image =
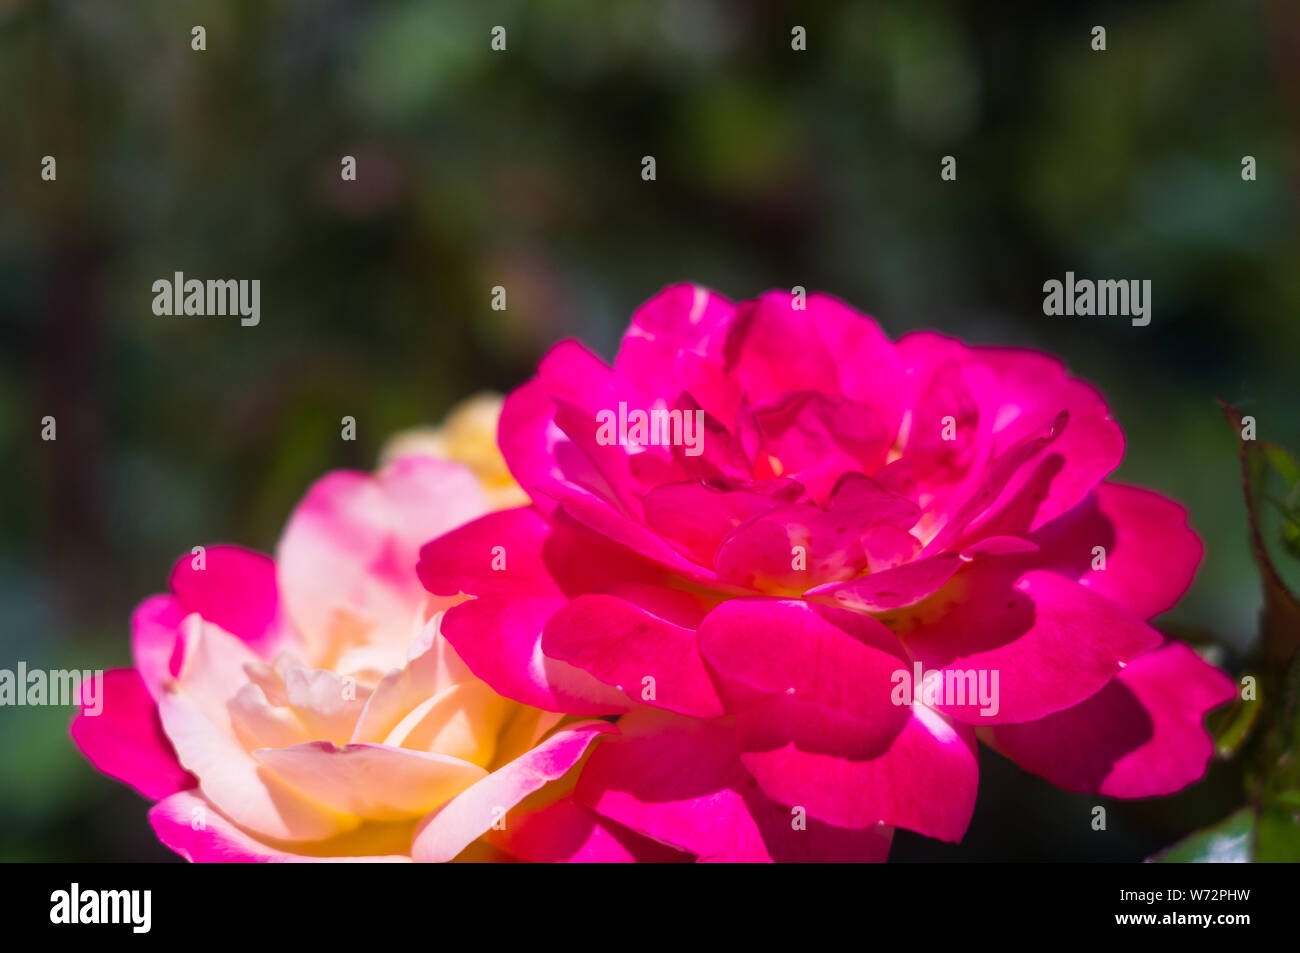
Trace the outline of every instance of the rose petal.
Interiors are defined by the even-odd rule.
[[[239,828],[217,810],[215,806],[197,793],[187,791],[175,794],[156,804],[149,812],[150,823],[161,842],[188,861],[214,863],[361,862],[409,862],[410,858],[401,853],[379,855],[345,854],[320,856],[291,852],[258,840]],[[324,842],[317,848],[327,850],[332,846],[340,850],[353,846],[345,840]]]
[[[271,658],[287,636],[281,614],[274,562],[268,556],[235,546],[213,545],[205,548],[201,570],[195,566],[196,556],[183,556],[174,566],[170,579],[171,590],[185,613],[194,612],[243,640],[262,658]]]
[[[150,800],[157,800],[194,786],[195,781],[178,762],[171,745],[163,732],[154,703],[138,673],[132,669],[112,669],[103,673],[101,711],[95,716],[83,702],[82,710],[71,721],[70,734],[75,744],[98,770],[129,785]]]
[[[1036,721],[995,726],[985,730],[988,743],[1026,769],[1065,789],[1124,798],[1170,795],[1203,777],[1215,746],[1203,725],[1205,713],[1235,696],[1236,687],[1231,679],[1199,658],[1189,647],[1176,643],[1168,643],[1131,661],[1106,687],[1078,705]]]
[[[1142,618],[1150,618],[1172,607],[1188,589],[1204,550],[1195,532],[1188,527],[1186,509],[1159,494],[1135,487],[1104,482],[1083,503],[1039,529],[1034,535],[1043,553],[1035,563],[1078,580],[1082,585],[1126,607]]]
[[[913,656],[929,671],[940,671],[945,680],[983,672],[994,704],[990,705],[968,699],[964,705],[951,702],[936,707],[963,721],[986,724],[1033,720],[1073,706],[1097,692],[1132,659],[1160,644],[1160,635],[1122,607],[1057,574],[1036,569],[1017,576],[992,561],[971,564],[934,600],[942,605],[901,611],[891,624]]]
[[[794,697],[783,697],[741,713],[738,720],[742,762],[768,796],[779,803],[803,807],[812,818],[847,828],[863,828],[876,823],[914,830],[927,836],[955,842],[964,835],[974,809],[979,781],[974,731],[921,705],[903,707],[903,726],[882,747],[877,727],[827,706],[806,702]]]
[[[411,642],[413,628],[420,623],[427,596],[411,571],[417,561],[421,544],[489,510],[487,499],[472,472],[460,465],[423,456],[408,456],[395,461],[375,476],[342,470],[319,479],[293,513],[277,550],[278,574],[286,609],[317,657],[350,647],[349,639],[396,646],[403,649]]]
[[[543,556],[549,546],[579,565],[606,557],[609,546],[597,537],[555,531],[536,509],[522,508],[492,514],[430,542],[422,551],[417,574],[432,593],[449,596],[462,592],[475,597],[446,612],[441,631],[470,669],[501,694],[537,708],[586,715],[610,714],[626,710],[626,699],[618,692],[566,664],[545,658],[540,643],[545,622],[569,601]]]
[[[341,814],[362,818],[387,821],[419,816],[441,805],[487,774],[481,767],[448,755],[380,745],[366,744],[338,746],[324,740],[282,748],[256,749],[252,754],[256,761],[302,795]]]
[[[892,830],[877,826],[856,830],[832,827],[777,804],[766,797],[740,763],[734,727],[723,720],[692,719],[655,709],[639,709],[619,720],[620,736],[603,741],[583,767],[576,794],[578,800],[605,816],[659,842],[696,855],[701,861],[883,861],[887,855]]]
[[[720,715],[723,709],[699,655],[694,630],[663,620],[625,600],[613,596],[592,594],[579,596],[549,619],[540,644],[545,655],[581,668],[605,684],[615,687],[632,701],[700,717]]]
[[[586,722],[560,729],[536,747],[471,785],[423,821],[417,831],[412,853],[417,860],[436,862],[449,861],[496,823],[504,822],[509,830],[509,811],[527,796],[567,773],[583,756],[593,741],[600,735],[614,730],[613,726],[603,722]]]

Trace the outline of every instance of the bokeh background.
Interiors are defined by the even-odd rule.
[[[1290,0],[1195,0],[1101,4],[917,0],[789,5],[751,0],[384,2],[365,0],[0,1],[0,667],[109,667],[127,663],[128,614],[193,544],[232,540],[268,551],[307,484],[330,467],[369,467],[392,432],[435,421],[462,396],[521,383],[548,344],[575,335],[609,357],[633,307],[668,283],[693,279],[738,299],[773,286],[829,290],[877,317],[891,334],[936,327],[972,341],[1047,348],[1104,391],[1129,440],[1120,476],[1185,501],[1208,552],[1192,593],[1164,621],[1234,666],[1253,640],[1260,595],[1247,544],[1233,442],[1215,397],[1258,417],[1260,437],[1300,447],[1300,137],[1300,7]],[[985,750],[977,816],[960,847],[899,834],[895,859],[1137,859],[1229,811],[1240,795],[1234,766],[1217,765],[1208,782],[1178,797],[1140,804],[1111,803],[1108,832],[1090,830],[1091,798],[1063,794]],[[142,799],[92,770],[67,741],[67,709],[0,709],[0,860],[172,859],[149,832]],[[1045,318],[1041,284],[1065,274],[1152,280],[1155,318],[1143,329],[1121,318]],[[262,280],[262,324],[243,329],[235,318],[153,316],[151,282],[174,273]],[[358,158],[358,182],[340,182],[340,157]],[[940,157],[957,156],[958,181],[940,181]],[[57,182],[39,179],[41,156],[57,157]],[[1107,27],[1108,51],[1090,50],[1092,25]],[[57,417],[58,441],[40,441],[42,416]],[[357,441],[340,441],[341,416],[357,418]],[[489,50],[490,30],[507,27],[507,52]],[[1242,156],[1257,157],[1258,181],[1241,181]],[[508,310],[489,308],[493,285],[508,288]],[[194,24],[207,28],[207,52],[190,50]],[[793,25],[807,28],[807,52],[791,51]],[[641,180],[643,155],[657,158],[657,181]]]

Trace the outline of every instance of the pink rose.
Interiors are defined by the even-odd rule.
[[[1189,585],[1202,550],[1180,506],[1150,491],[1104,481],[1123,456],[1123,437],[1099,395],[1044,353],[969,346],[934,333],[913,333],[891,343],[873,321],[832,298],[771,293],[737,306],[701,287],[672,286],[637,311],[611,369],[575,342],[560,343],[504,405],[498,442],[533,506],[490,514],[424,547],[418,572],[431,593],[475,597],[448,611],[442,631],[472,671],[505,696],[534,707],[586,716],[619,715],[619,736],[603,740],[583,767],[575,797],[598,814],[673,848],[710,860],[884,859],[895,826],[956,842],[970,822],[978,786],[977,739],[1063,788],[1125,798],[1170,794],[1201,777],[1213,750],[1202,717],[1233,694],[1233,682],[1183,645],[1167,642],[1145,620],[1173,605]]]
[[[625,859],[664,852],[572,801],[568,774],[598,737],[613,730],[608,722],[575,720],[503,698],[472,674],[437,630],[444,610],[457,600],[430,598],[413,572],[421,543],[490,510],[479,481],[460,464],[406,455],[374,475],[337,471],[316,482],[289,522],[274,559],[235,546],[214,546],[181,560],[172,572],[169,594],[151,597],[138,608],[133,621],[134,668],[106,672],[104,710],[97,718],[84,711],[72,722],[72,738],[96,767],[156,801],[149,818],[161,841],[193,861],[416,860],[493,857],[548,860],[570,858]]]

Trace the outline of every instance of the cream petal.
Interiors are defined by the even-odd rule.
[[[414,655],[404,667],[388,672],[376,687],[358,721],[351,739],[352,743],[385,742],[399,723],[418,706],[445,692],[454,685],[467,680],[477,681],[447,642],[437,634],[435,618],[425,628],[416,645],[424,645],[424,650]]]
[[[516,704],[498,695],[484,683],[474,680],[455,685],[417,706],[395,726],[383,743],[394,746],[455,756],[487,768],[493,759],[501,727]]]
[[[351,737],[372,690],[350,679],[325,670],[294,667],[285,671],[285,688],[288,704],[299,717],[310,735],[310,740],[325,740],[345,744]]]
[[[228,704],[234,735],[246,750],[264,747],[279,747],[313,740],[313,736],[306,728],[295,712],[289,708],[270,704],[262,688],[250,681],[242,687]]]
[[[226,727],[215,724],[194,699],[185,693],[183,687],[172,684],[158,701],[159,714],[165,731],[182,765],[199,779],[200,789],[220,810],[246,829],[266,836],[288,841],[315,840],[333,835],[356,826],[360,819],[342,814],[313,801],[286,785],[257,763]]]
[[[483,768],[451,756],[371,744],[337,746],[324,740],[285,748],[257,749],[252,755],[258,762],[301,793],[344,814],[375,820],[396,820],[429,812],[488,774]]]

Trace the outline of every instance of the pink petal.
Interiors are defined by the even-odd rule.
[[[1093,591],[1129,608],[1141,618],[1150,618],[1172,607],[1188,589],[1204,551],[1200,540],[1188,525],[1185,508],[1155,492],[1103,481],[1083,503],[1042,527],[1034,536],[1043,553],[1035,563],[1074,578]],[[1103,547],[1104,568],[1094,568],[1096,546]]]
[[[814,500],[823,503],[844,473],[873,472],[884,464],[890,445],[887,429],[872,407],[835,394],[824,394],[815,390],[800,390],[778,394],[748,406],[740,418],[741,439],[748,457],[754,461],[754,476],[759,477],[788,477],[802,483]]]
[[[806,595],[809,599],[864,612],[884,612],[914,605],[923,601],[943,587],[963,565],[962,559],[956,554],[945,554],[921,559],[890,569],[843,582],[829,584],[812,589]]]
[[[1059,361],[1040,352],[1016,349],[974,348],[973,353],[994,375],[998,396],[996,440],[1002,448],[1037,430],[1065,410],[1070,422],[1052,448],[1048,459],[1018,474],[1010,483],[997,508],[1022,514],[1015,517],[1018,525],[1000,530],[1004,533],[1036,529],[1080,503],[1094,486],[1117,466],[1124,454],[1124,438],[1099,393],[1089,385],[1068,375]]]
[[[560,485],[548,491],[568,515],[597,534],[638,554],[684,576],[703,582],[713,581],[714,574],[681,554],[658,535],[643,524],[615,510],[605,501],[581,489]]]
[[[927,671],[940,670],[946,680],[963,672],[986,672],[989,687],[997,673],[996,712],[981,713],[980,703],[939,705],[940,710],[964,721],[987,724],[1033,720],[1073,706],[1097,692],[1131,660],[1160,644],[1160,635],[1122,607],[1057,574],[1036,569],[1017,576],[996,560],[970,565],[945,588],[942,608],[925,603],[913,610],[902,610],[890,625]]]
[[[182,556],[176,563],[170,576],[170,587],[184,613],[197,612],[209,621],[241,639],[263,658],[271,658],[284,637],[275,565],[271,557],[236,546],[214,545],[205,548],[203,569],[195,568],[195,555]]]
[[[969,477],[978,477],[992,449],[992,409],[985,406],[988,387],[984,369],[965,360],[948,359],[912,369],[920,385],[912,402],[907,434],[906,457],[912,465],[916,480],[922,489],[943,497],[950,487],[958,486]],[[909,336],[901,342],[905,354],[914,349],[917,336]]]
[[[717,547],[715,563],[720,574],[734,582],[768,592],[797,593],[856,576],[868,569],[875,557],[885,554],[877,530],[892,529],[903,542],[899,555],[909,559],[919,547],[906,531],[915,523],[920,511],[913,503],[888,492],[860,473],[847,473],[837,483],[825,509],[808,502],[793,503],[759,514],[733,531]],[[800,559],[795,560],[796,547],[801,547]]]
[[[502,818],[509,831],[511,820],[510,811],[526,797],[567,773],[583,756],[596,737],[616,729],[606,722],[596,721],[576,724],[560,729],[529,751],[471,785],[425,819],[417,829],[411,854],[418,860],[432,862],[450,861]]]
[[[603,594],[588,594],[580,596],[550,618],[546,625],[541,645],[544,655],[576,666],[626,695],[632,701],[700,717],[712,717],[723,713],[720,701],[700,658],[694,629],[672,624],[623,599]]]
[[[885,426],[890,443],[896,436],[904,408],[902,402],[904,368],[895,346],[873,320],[833,297],[815,293],[806,300],[810,322],[837,366],[839,391],[851,399],[872,407]],[[824,383],[819,387],[829,389]]]
[[[939,529],[926,546],[926,552],[941,552],[966,545],[973,539],[981,539],[993,530],[988,528],[983,533],[970,530],[970,524],[984,514],[1001,496],[1006,487],[1023,471],[1032,472],[1041,467],[1045,473],[1054,474],[1059,467],[1061,458],[1047,456],[1047,449],[1068,428],[1069,414],[1064,411],[1039,430],[1028,434],[1009,446],[993,453],[984,466],[962,490],[953,493],[942,508],[933,514],[932,521]],[[1003,518],[1001,522],[1014,532],[1024,528],[1020,523]]]
[[[729,329],[725,349],[726,367],[740,388],[754,401],[792,391],[820,391],[838,379],[838,368],[814,330],[814,325],[808,312],[795,310],[793,295],[774,291],[738,305]]]
[[[620,400],[628,401],[630,407],[641,407],[648,400],[629,383],[620,379],[606,364],[576,341],[561,341],[541,359],[536,377],[512,393],[504,403],[499,428],[499,443],[512,475],[539,506],[549,510],[548,500],[562,487],[592,489],[608,481],[595,462],[557,423],[557,399],[582,413],[581,420],[574,416],[569,422],[574,431],[590,438],[583,442],[594,443],[598,425],[595,414],[602,409],[616,410]],[[615,495],[614,488],[605,484],[598,496]],[[626,455],[625,447],[612,446],[609,451]]]
[[[832,608],[815,607],[798,599],[732,599],[721,604],[701,622],[698,634],[699,650],[711,670],[717,673],[732,711],[772,696],[792,696],[850,713],[870,736],[883,741],[899,731],[907,717],[904,709],[890,703],[892,673],[908,667],[899,642],[885,626],[868,616]]]
[[[862,828],[879,823],[913,829],[930,836],[959,840],[973,812],[978,776],[972,730],[951,724],[933,711],[893,703],[895,673],[909,671],[900,645],[889,630],[871,617],[841,610],[816,608],[799,600],[731,600],[718,607],[700,626],[700,646],[709,666],[719,673],[733,698],[766,699],[738,715],[741,761],[769,797],[781,804],[804,807],[810,817],[845,828]]]
[[[136,668],[146,688],[155,701],[159,698],[162,684],[180,673],[183,656],[183,646],[180,636],[180,625],[188,613],[176,598],[170,595],[154,595],[142,602],[131,616],[132,652]]]
[[[277,559],[281,590],[287,611],[305,638],[314,645],[327,644],[339,612],[345,612],[376,625],[375,640],[405,646],[410,640],[410,628],[426,597],[413,572],[421,544],[489,510],[487,498],[471,471],[457,464],[422,456],[408,456],[397,460],[376,475],[337,470],[317,481],[293,513],[278,546]]]
[[[742,486],[733,487],[696,481],[663,484],[648,492],[643,501],[644,515],[648,526],[702,566],[713,567],[715,553],[722,539],[742,524],[780,506],[780,500],[770,495]]]
[[[783,696],[739,715],[741,761],[767,795],[780,804],[804,806],[810,817],[845,828],[862,828],[875,823],[907,828],[928,836],[955,842],[962,838],[973,814],[978,786],[978,769],[974,730],[921,705],[902,707],[903,728],[885,740],[877,729],[842,710]]]
[[[104,672],[102,709],[98,715],[89,714],[85,705],[72,721],[69,732],[75,744],[98,770],[127,784],[151,800],[158,800],[194,786],[195,781],[180,765],[162,729],[154,703],[135,669],[114,669]]]
[[[1104,688],[1080,704],[1031,723],[997,725],[985,730],[987,742],[1021,766],[1068,790],[1126,798],[1169,795],[1202,778],[1213,752],[1213,743],[1203,725],[1205,713],[1234,697],[1236,687],[1232,680],[1181,644],[1172,642],[1136,658]]]
[[[559,396],[553,396],[555,425],[569,441],[569,446],[557,445],[556,453],[567,482],[575,485],[624,516],[640,519],[640,497],[656,482],[681,478],[686,474],[678,472],[669,449],[651,443],[644,446],[603,443],[598,438],[598,413],[606,409],[615,412],[621,401],[636,409],[637,401],[628,401],[623,393],[613,393],[608,406],[582,407]]]
[[[504,402],[498,426],[498,442],[511,475],[530,497],[534,505],[548,513],[557,506],[553,498],[542,491],[551,488],[565,478],[555,458],[553,447],[557,441],[566,439],[553,422],[554,404],[545,384],[536,377],[509,393]]]
[[[504,832],[488,832],[487,839],[519,859],[531,863],[664,863],[692,860],[690,856],[637,834],[617,823],[602,817],[570,796],[566,796],[534,809],[523,808],[512,815],[511,828]]]
[[[639,709],[619,720],[620,736],[603,741],[584,766],[576,793],[577,799],[603,815],[657,841],[694,854],[702,861],[758,862],[804,860],[885,860],[893,831],[877,826],[857,830],[839,829],[807,817],[806,829],[797,829],[797,813],[768,799],[741,765],[734,727],[725,720],[693,719],[654,709]]]
[[[720,350],[735,309],[724,297],[697,285],[679,284],[665,289],[637,309],[622,340],[615,363],[616,372],[646,392],[666,396],[688,389],[729,418],[735,408],[727,406],[734,398],[735,386],[718,371],[709,373],[715,354],[717,364],[721,364]]]
[[[616,568],[626,566],[628,557],[609,553],[608,543],[584,531],[556,529],[531,507],[494,513],[432,541],[422,551],[417,574],[430,591],[446,597],[462,593],[476,597],[447,611],[440,630],[469,668],[502,695],[544,710],[586,715],[608,714],[626,710],[626,698],[584,673],[544,656],[540,642],[545,623],[571,600],[548,566],[547,555],[579,574],[591,560]],[[629,568],[625,576],[631,581],[645,574]]]
[[[702,433],[697,444],[690,448],[684,443],[671,446],[672,458],[675,466],[690,478],[705,480],[728,479],[749,480],[752,474],[752,465],[739,439],[717,418],[703,409],[690,392],[682,391],[674,405],[685,413],[701,413]],[[670,476],[654,481],[658,483],[671,482]]]

